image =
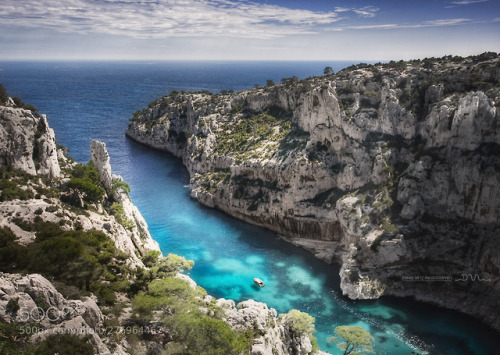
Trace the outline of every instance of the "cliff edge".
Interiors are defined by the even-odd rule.
[[[76,163],[65,154],[64,148],[56,146],[53,132],[49,127],[45,117],[32,110],[16,106],[10,98],[5,107],[0,104],[0,216],[0,352],[7,354],[55,353],[102,354],[145,354],[174,353],[191,354],[212,353],[235,354],[320,354],[314,341],[314,318],[304,314],[300,320],[307,319],[311,323],[308,332],[298,331],[294,325],[298,320],[296,311],[278,317],[277,312],[261,302],[245,301],[236,307],[234,301],[215,299],[182,272],[191,268],[194,263],[176,255],[162,256],[158,244],[151,237],[146,222],[128,195],[130,188],[121,177],[113,174],[105,143],[97,141],[91,143],[91,161],[85,165]]]
[[[216,95],[208,93],[173,93],[151,103],[149,107],[135,114],[126,132],[127,136],[150,147],[167,151],[182,159],[190,174],[191,196],[205,205],[219,209],[238,218],[276,231],[293,243],[309,250],[324,261],[341,263],[341,287],[345,295],[353,299],[377,298],[383,295],[408,296],[474,315],[500,331],[500,259],[495,252],[500,246],[500,83],[500,57],[493,52],[467,58],[455,57],[372,65],[362,64],[347,68],[336,74],[299,80],[295,77],[283,79],[281,84],[241,92]]]

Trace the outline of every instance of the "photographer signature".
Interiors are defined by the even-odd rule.
[[[467,281],[471,280],[472,281],[491,282],[491,279],[485,279],[481,278],[478,274],[471,275],[473,274],[461,274],[462,278],[460,279],[456,279],[453,281]]]

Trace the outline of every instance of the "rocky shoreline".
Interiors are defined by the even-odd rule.
[[[293,78],[283,79],[282,84],[235,93],[217,95],[205,93],[173,93],[150,104],[148,108],[135,114],[126,132],[128,137],[156,149],[167,151],[182,159],[190,175],[191,196],[205,205],[216,208],[245,221],[271,229],[293,243],[309,250],[322,260],[341,264],[341,287],[345,295],[353,299],[377,298],[383,295],[408,296],[475,316],[500,331],[500,260],[494,252],[500,245],[500,160],[500,114],[498,108],[500,101],[500,59],[494,52],[466,58],[449,57],[419,61],[352,66],[336,74],[300,80]],[[463,275],[477,276],[483,281],[463,279]],[[428,282],[410,282],[420,277]]]
[[[178,268],[170,266],[171,260],[183,264],[186,260],[178,256],[163,258],[157,242],[152,239],[146,222],[128,195],[128,186],[121,177],[112,174],[109,156],[104,142],[91,141],[91,163],[85,167],[65,155],[64,149],[56,145],[53,130],[49,128],[45,115],[39,116],[29,110],[16,108],[11,100],[4,106],[0,106],[0,166],[4,175],[0,191],[0,210],[3,248],[7,242],[12,245],[8,256],[16,260],[15,250],[37,244],[41,228],[49,228],[50,234],[42,238],[53,238],[52,232],[61,234],[61,242],[73,243],[64,232],[79,233],[80,238],[102,237],[111,240],[115,248],[99,246],[95,259],[104,258],[99,267],[106,266],[106,254],[117,248],[108,262],[115,275],[108,272],[105,277],[110,280],[124,273],[129,275],[120,282],[140,290],[133,299],[130,291],[113,291],[121,287],[109,281],[100,281],[105,287],[95,294],[89,293],[90,283],[85,286],[87,296],[74,298],[77,288],[64,282],[51,280],[37,273],[0,272],[0,326],[12,324],[20,334],[5,346],[26,347],[43,343],[55,335],[77,335],[86,344],[91,344],[94,354],[160,353],[165,346],[181,346],[175,338],[175,332],[161,321],[164,311],[137,319],[137,300],[148,288],[139,284],[145,280],[171,282],[170,275],[179,280],[179,286],[192,290],[183,292],[201,295],[194,301],[198,312],[209,317],[218,317],[236,332],[252,334],[249,353],[254,354],[301,354],[322,353],[313,348],[313,334],[299,334],[293,329],[294,319],[289,315],[279,315],[265,304],[249,300],[236,306],[234,301],[212,298],[186,275],[172,271]],[[126,330],[139,329],[137,324],[152,331],[142,338],[128,337]],[[16,265],[4,264],[4,258],[0,256],[0,265],[14,269]],[[104,194],[104,198],[89,199],[92,194]],[[100,185],[91,185],[91,178],[98,178]],[[110,289],[117,295],[110,298]],[[66,247],[55,244],[54,249]],[[93,256],[85,256],[94,263]],[[97,176],[92,177],[94,166]],[[91,288],[102,287],[94,283]],[[65,297],[60,290],[64,288]]]

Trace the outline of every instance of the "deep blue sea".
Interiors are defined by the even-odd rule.
[[[375,335],[375,354],[497,354],[500,347],[499,335],[473,318],[409,300],[386,298],[375,301],[351,301],[342,296],[339,286],[338,266],[325,264],[304,251],[281,240],[274,233],[241,222],[216,211],[201,206],[189,198],[188,175],[180,161],[165,153],[152,150],[130,141],[124,134],[129,118],[153,100],[175,90],[218,92],[223,89],[237,91],[265,84],[268,78],[279,83],[281,78],[295,76],[302,78],[321,75],[325,66],[330,65],[336,71],[354,62],[0,62],[0,81],[11,96],[17,96],[45,113],[59,143],[65,145],[76,160],[83,163],[90,159],[89,145],[92,139],[103,140],[107,145],[114,173],[122,175],[132,188],[131,196],[148,223],[153,238],[158,241],[164,254],[177,253],[195,261],[195,267],[189,272],[192,278],[214,296],[234,299],[236,302],[250,298],[264,302],[282,312],[295,308],[315,316],[318,341],[321,349],[336,354],[342,353],[326,340],[337,325],[360,325]],[[261,289],[254,287],[252,278],[258,276],[268,285]]]

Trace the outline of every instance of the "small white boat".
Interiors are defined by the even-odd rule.
[[[265,285],[265,284],[262,280],[258,278],[254,278],[253,280],[256,285],[260,287],[264,287]]]

